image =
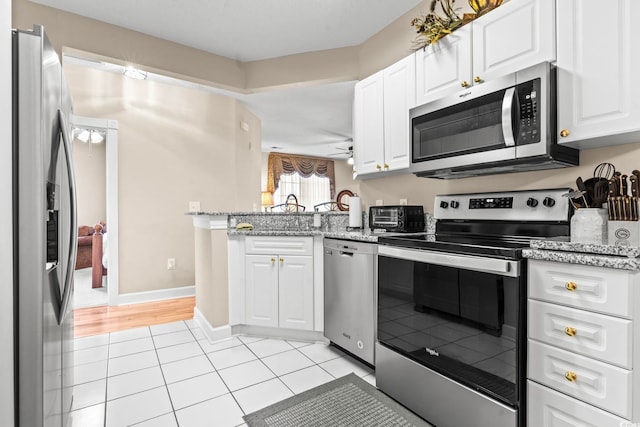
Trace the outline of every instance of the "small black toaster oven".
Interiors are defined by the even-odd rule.
[[[425,228],[425,219],[423,206],[417,205],[395,205],[391,206],[371,206],[369,209],[369,226],[371,230],[383,230],[395,232],[422,232]]]

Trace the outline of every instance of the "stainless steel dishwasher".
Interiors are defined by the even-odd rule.
[[[368,363],[374,366],[374,349],[376,329],[377,249],[377,244],[324,238],[324,334],[331,342]]]

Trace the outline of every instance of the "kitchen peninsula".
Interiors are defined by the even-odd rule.
[[[372,233],[368,228],[353,230],[348,228],[348,214],[344,212],[296,213],[226,212],[194,212],[187,214],[192,217],[195,235],[195,276],[196,302],[195,317],[210,340],[215,341],[240,333],[255,333],[307,340],[323,340],[323,237],[339,239],[375,243],[380,233]],[[268,300],[252,306],[246,302],[252,288],[246,285],[246,274],[257,274],[254,280],[262,280],[273,271],[266,268],[271,262],[280,264],[281,278],[271,278],[274,287],[286,287],[288,274],[297,275],[285,299],[280,301],[280,307],[290,306],[292,311],[278,314],[260,312],[269,306]],[[426,232],[433,232],[435,224],[431,215],[426,214]],[[250,224],[252,229],[236,229],[238,224]],[[314,216],[320,216],[320,227],[314,227]],[[363,224],[367,224],[368,215],[364,214]],[[256,268],[245,268],[245,263]],[[290,263],[295,261],[295,268]]]

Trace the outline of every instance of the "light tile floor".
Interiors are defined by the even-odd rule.
[[[91,267],[77,270],[74,271],[74,308],[94,307],[95,306],[107,305],[108,297],[106,284],[107,284],[106,276],[103,276],[103,286],[100,288],[92,288],[92,271]]]
[[[244,426],[242,416],[289,397],[352,372],[375,385],[375,376],[372,369],[333,347],[322,344],[242,336],[211,344],[192,320],[159,325],[76,339],[74,355],[74,401],[71,416],[72,426],[83,427],[151,426],[155,427]]]

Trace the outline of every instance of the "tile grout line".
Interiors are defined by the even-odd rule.
[[[158,366],[163,379],[164,385],[171,407],[173,416],[175,420],[177,425],[179,425],[175,408],[171,394],[169,390],[164,371],[162,368],[162,363],[160,360],[158,353],[158,349],[156,346],[152,329],[149,326],[149,332],[150,332],[155,354],[158,361]],[[158,417],[155,417],[145,421],[151,420]],[[158,416],[163,416],[167,414],[163,414]],[[184,324],[186,325],[188,330],[188,325]],[[162,335],[161,333],[157,335]]]

